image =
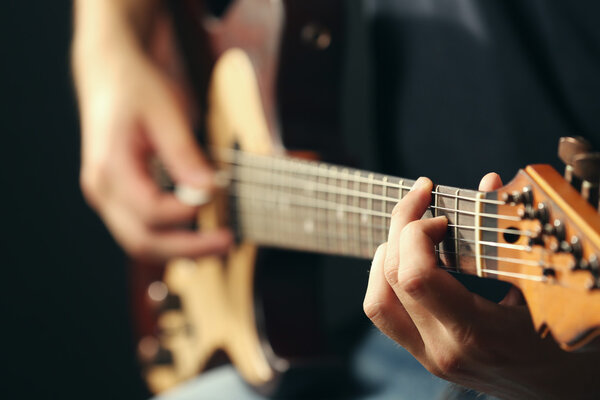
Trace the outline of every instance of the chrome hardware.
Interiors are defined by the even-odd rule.
[[[599,195],[600,169],[600,153],[585,153],[574,156],[572,166],[574,175],[581,179],[581,194],[587,201],[595,207],[598,207]]]
[[[564,176],[567,181],[577,188],[580,183],[573,179],[573,168],[572,166],[574,157],[580,154],[585,154],[592,150],[591,144],[585,139],[581,137],[561,137],[559,143],[558,156],[565,164],[565,169]]]

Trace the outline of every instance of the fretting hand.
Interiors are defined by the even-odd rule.
[[[411,191],[394,209],[387,243],[380,246],[374,257],[364,307],[366,314],[380,330],[409,351],[432,373],[442,378],[479,391],[505,398],[523,399],[578,398],[598,398],[600,391],[595,383],[600,354],[595,350],[579,353],[569,353],[561,350],[551,338],[541,339],[534,331],[526,306],[522,305],[518,291],[514,287],[499,305],[470,292],[449,274],[437,266],[434,245],[440,242],[446,233],[447,219],[442,217],[420,220],[430,203],[432,184],[427,178],[420,178]],[[480,190],[494,190],[502,184],[497,174],[487,174],[480,183]]]

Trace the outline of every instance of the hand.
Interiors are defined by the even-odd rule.
[[[442,378],[476,390],[504,398],[524,399],[579,398],[598,398],[600,389],[595,383],[600,354],[594,350],[582,353],[569,353],[561,350],[551,338],[542,339],[535,333],[526,307],[520,304],[521,297],[514,287],[499,305],[470,292],[449,274],[437,267],[434,246],[444,238],[448,220],[443,216],[425,220],[420,219],[429,205],[432,187],[431,181],[421,177],[415,184],[412,191],[394,207],[388,241],[378,248],[374,257],[364,304],[365,313],[379,329],[409,351],[432,373]],[[498,174],[485,175],[480,185],[480,190],[494,190],[502,185]]]
[[[190,129],[190,118],[186,111],[186,97],[182,85],[166,73],[165,63],[176,58],[173,54],[163,58],[164,64],[160,66],[160,52],[149,54],[154,47],[141,44],[150,40],[140,37],[142,31],[151,31],[164,50],[169,31],[167,25],[158,23],[160,19],[148,24],[152,29],[141,29],[128,21],[127,14],[130,10],[125,5],[141,7],[155,2],[127,2],[82,0],[76,4],[76,31],[73,48],[73,65],[79,101],[82,131],[82,152],[81,183],[86,199],[98,212],[116,239],[128,252],[137,257],[163,260],[175,256],[196,256],[224,252],[232,239],[227,231],[200,233],[181,229],[182,224],[193,221],[198,211],[198,207],[183,204],[172,194],[162,192],[150,174],[149,159],[157,155],[177,184],[209,193],[212,189],[213,174],[204,158]],[[153,14],[140,12],[135,15],[148,15]]]

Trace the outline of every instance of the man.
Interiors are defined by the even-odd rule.
[[[596,114],[600,84],[595,68],[599,35],[593,17],[595,5],[565,5],[559,2],[509,1],[372,1],[367,2],[373,49],[378,135],[368,140],[387,144],[379,149],[383,169],[407,176],[427,175],[456,186],[470,186],[485,168],[495,167],[514,173],[516,168],[535,161],[547,161],[553,152],[557,136],[574,132],[593,135],[600,127]],[[178,255],[191,257],[225,252],[232,240],[226,230],[200,234],[179,230],[178,225],[192,219],[198,209],[158,190],[145,168],[146,156],[155,151],[177,183],[199,196],[212,189],[212,175],[189,129],[190,114],[185,85],[168,46],[160,46],[169,29],[157,22],[157,1],[82,0],[76,3],[76,27],[73,62],[82,118],[82,186],[87,197],[125,249],[137,256],[162,259]],[[434,375],[503,398],[594,398],[598,396],[594,379],[600,357],[597,351],[563,353],[550,339],[538,339],[518,293],[513,289],[499,305],[470,292],[434,264],[433,244],[441,240],[447,226],[444,219],[419,220],[429,202],[432,182],[422,177],[395,210],[388,239],[376,252],[364,305],[366,313],[383,332],[405,348]],[[502,185],[497,174],[486,175],[479,188],[490,191]]]

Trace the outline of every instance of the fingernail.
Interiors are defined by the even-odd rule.
[[[426,184],[427,180],[427,178],[423,177],[419,177],[414,183],[410,190],[411,191],[418,189],[422,187]]]
[[[201,189],[193,187],[186,185],[177,185],[174,192],[177,199],[184,204],[192,206],[200,206],[205,204],[209,202],[211,198],[211,192],[205,189]]]

